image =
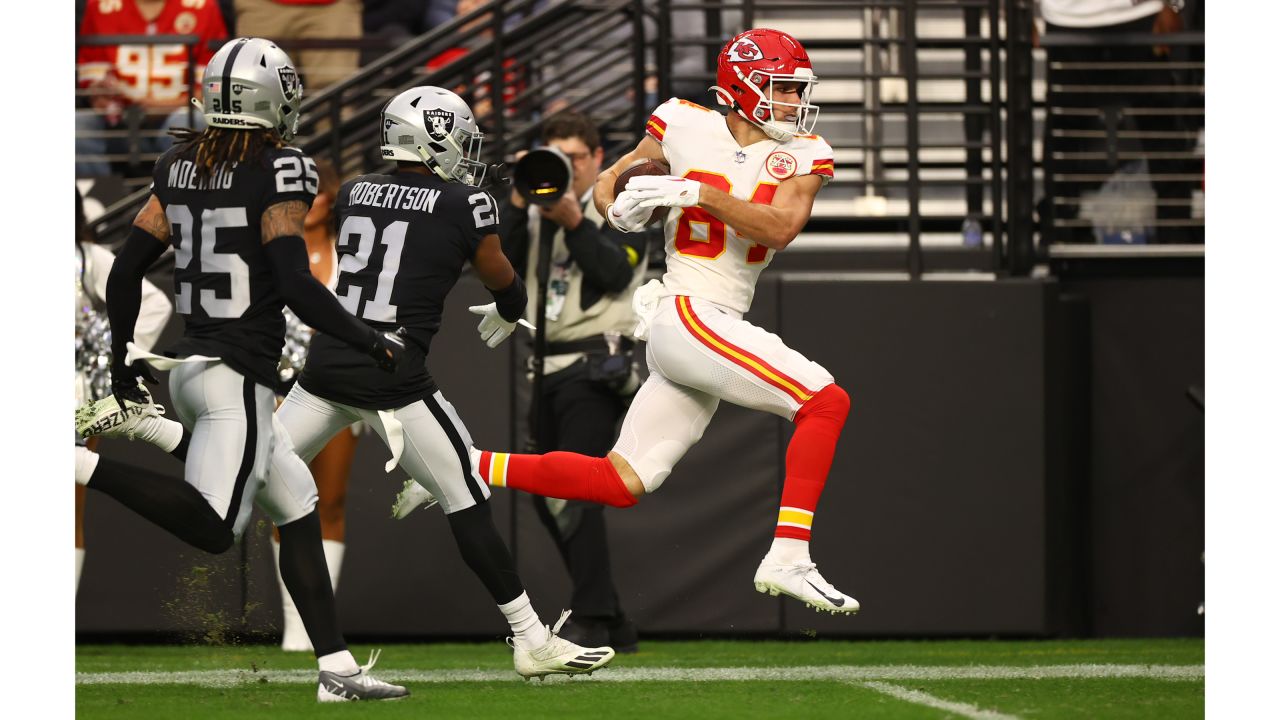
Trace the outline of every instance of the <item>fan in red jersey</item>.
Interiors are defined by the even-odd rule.
[[[80,45],[77,56],[78,86],[87,91],[90,109],[77,110],[77,177],[108,175],[112,168],[106,154],[126,154],[132,150],[127,139],[95,136],[105,130],[127,126],[126,115],[133,107],[143,112],[141,127],[148,132],[138,134],[136,150],[149,154],[163,152],[172,142],[163,132],[172,126],[188,126],[189,51],[194,50],[196,85],[213,53],[210,42],[227,39],[227,31],[216,0],[89,0],[79,35],[81,41],[100,35],[193,35],[199,40],[191,49],[181,44]]]

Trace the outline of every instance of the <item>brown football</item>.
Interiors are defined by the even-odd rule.
[[[619,174],[614,187],[615,196],[622,193],[625,189],[627,183],[632,177],[647,175],[670,175],[670,168],[665,161],[645,159],[637,162]],[[653,209],[647,224],[651,225],[655,222],[665,222],[669,207],[658,207]]]

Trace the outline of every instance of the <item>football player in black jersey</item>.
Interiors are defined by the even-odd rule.
[[[339,275],[335,294],[345,308],[377,332],[405,327],[408,342],[403,360],[393,374],[383,373],[365,352],[323,329],[315,335],[301,376],[276,414],[303,460],[310,460],[338,430],[362,420],[375,430],[393,453],[388,469],[400,463],[411,477],[434,494],[445,512],[464,561],[482,581],[512,627],[515,668],[524,677],[593,672],[615,656],[611,647],[583,648],[556,635],[567,614],[551,629],[543,625],[531,605],[510,555],[492,522],[488,488],[470,463],[470,433],[428,374],[427,357],[447,296],[468,261],[495,301],[471,310],[481,315],[481,337],[493,348],[508,337],[520,319],[526,302],[526,290],[500,247],[496,202],[480,187],[486,168],[478,159],[482,141],[472,110],[456,94],[438,87],[416,87],[399,94],[384,107],[381,118],[382,156],[398,165],[392,174],[368,174],[349,181],[340,189],[337,202]]]
[[[322,548],[314,480],[275,421],[275,370],[284,338],[283,306],[287,304],[302,320],[366,359],[370,367],[390,377],[405,349],[397,336],[357,321],[310,272],[302,235],[303,221],[319,183],[313,161],[287,144],[297,129],[302,88],[289,56],[268,40],[243,38],[227,43],[210,61],[203,80],[205,131],[190,131],[155,163],[151,197],[139,213],[107,282],[107,306],[113,333],[112,394],[76,413],[80,434],[141,436],[185,457],[186,495],[174,491],[162,500],[131,497],[131,507],[159,524],[177,514],[193,527],[174,532],[206,550],[225,550],[247,525],[255,498],[280,530],[282,574],[312,640],[320,668],[318,700],[390,699],[408,695],[404,688],[379,681],[355,662],[341,634]],[[143,273],[172,244],[175,250],[174,300],[185,321],[185,335],[167,356],[152,355],[132,344]],[[151,378],[145,363],[168,370],[171,396],[187,432],[146,432],[173,422],[162,418],[140,380]],[[103,489],[93,467],[87,487]]]

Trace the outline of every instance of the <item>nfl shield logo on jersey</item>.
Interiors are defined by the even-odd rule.
[[[778,151],[769,155],[766,161],[766,170],[773,177],[780,180],[788,178],[795,174],[797,166],[797,161],[789,153]]]
[[[439,108],[424,110],[424,123],[429,136],[436,141],[442,141],[447,138],[454,128],[454,115],[447,110]]]

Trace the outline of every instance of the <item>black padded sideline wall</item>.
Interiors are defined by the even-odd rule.
[[[1089,483],[1086,496],[1088,520],[1083,544],[1088,556],[1086,633],[1099,636],[1203,635],[1205,621],[1195,610],[1204,597],[1204,571],[1200,556],[1204,548],[1204,413],[1187,395],[1188,386],[1204,387],[1205,323],[1203,265],[1189,267],[1159,265],[1139,277],[1136,269],[1124,268],[1124,275],[1076,269],[1063,284],[1063,292],[1083,300],[1089,307],[1091,332],[1090,449]]]
[[[1065,341],[1054,282],[867,282],[838,276],[765,274],[750,318],[830,370],[852,397],[853,407],[815,524],[813,554],[827,578],[858,597],[865,609],[855,618],[816,615],[796,603],[755,594],[750,579],[772,536],[790,423],[726,405],[659,493],[630,510],[609,512],[615,574],[623,601],[646,632],[700,634],[803,632],[824,635],[913,635],[1046,634],[1058,630],[1059,568],[1065,564],[1061,499],[1069,480],[1055,457],[1070,448],[1057,434],[1072,422],[1059,395],[1066,369],[1060,354],[1084,351],[1085,343]],[[220,559],[184,549],[106,498],[92,497],[87,513],[89,553],[78,603],[77,630],[86,635],[174,630],[204,635],[202,623],[234,631],[264,632],[279,624],[265,523],[254,523],[248,542]],[[398,524],[389,519],[390,502],[404,474],[382,472],[387,453],[371,434],[362,438],[349,497],[347,560],[337,594],[345,628],[353,636],[499,636],[504,630],[500,616],[460,561],[438,509]],[[433,347],[433,372],[481,446],[509,448],[511,353],[483,348],[466,307],[486,298],[478,284],[467,278],[448,304],[444,330]],[[519,565],[538,610],[550,621],[568,601],[567,577],[524,496],[495,492],[495,514],[505,534],[516,502]],[[104,444],[104,453],[176,472],[178,466],[162,455],[117,442]]]

